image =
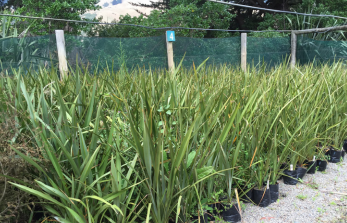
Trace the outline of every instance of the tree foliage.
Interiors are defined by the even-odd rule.
[[[279,30],[286,29],[291,30],[318,27],[324,27],[345,24],[346,20],[338,20],[331,18],[297,16],[289,14],[276,13],[260,10],[256,10],[209,2],[206,0],[161,0],[157,1],[152,1],[148,4],[142,3],[132,3],[140,13],[142,7],[154,9],[147,15],[143,13],[139,16],[122,15],[119,20],[114,22],[126,24],[132,24],[155,27],[183,27],[211,29],[228,29],[263,30],[268,29]],[[96,4],[99,0],[87,0],[83,1],[75,0],[58,1],[46,0],[9,0],[7,5],[16,8],[19,13],[28,15],[80,20],[82,14],[89,10],[95,10],[99,8]],[[319,14],[332,14],[347,17],[347,0],[331,0],[327,1],[323,0],[234,0],[235,3],[271,9]],[[147,29],[139,27],[123,26],[99,26],[93,28],[89,33],[91,35],[97,35],[111,37],[138,37],[163,35],[166,30],[159,30]],[[33,32],[43,34],[51,33],[58,28],[74,33],[87,30],[80,24],[74,24],[63,22],[38,21],[33,27]],[[233,33],[212,31],[203,31],[176,29],[177,36],[198,37],[223,37],[232,36]],[[263,34],[255,34],[258,36]]]
[[[81,15],[90,10],[96,10],[100,8],[97,4],[99,0],[66,0],[62,1],[54,0],[10,0],[7,5],[10,6],[15,7],[16,11],[21,14],[39,17],[47,17],[63,19],[72,20],[82,20]],[[37,20],[32,27],[31,32],[42,35],[52,33],[56,29],[63,29],[71,33],[77,33],[83,30],[83,25],[79,24],[55,21]]]
[[[337,20],[332,18],[312,17],[297,16],[295,15],[269,12],[268,11],[248,9],[242,7],[226,6],[222,9],[232,16],[224,20],[223,27],[225,29],[233,29],[264,30],[268,29],[272,30],[293,29],[303,29],[307,28],[332,26],[345,23],[345,20]],[[241,4],[264,8],[280,10],[319,14],[332,14],[347,17],[347,0],[326,1],[322,0],[248,0],[236,0],[233,2]],[[207,3],[203,0],[199,1],[183,0],[163,0],[158,2],[151,2],[151,4],[133,3],[135,6],[151,8],[159,11],[164,14],[172,10],[180,5],[194,4],[199,8],[203,7]],[[154,16],[151,14],[147,16],[148,20],[154,20],[151,18],[162,14],[156,12]],[[213,3],[212,7],[217,7],[221,4]],[[211,36],[224,36],[219,34],[215,34]],[[270,34],[270,36],[280,36],[277,34]],[[206,33],[205,32],[205,37],[212,37]],[[146,15],[142,15],[145,17],[140,21],[146,20]],[[253,34],[257,36],[262,36],[263,34]],[[218,8],[214,11],[218,13]],[[208,28],[217,28],[211,26]],[[224,16],[222,13],[220,16]]]
[[[158,10],[153,10],[147,17],[143,15],[132,17],[128,15],[121,16],[118,23],[127,24],[134,24],[155,27],[191,27],[209,29],[207,28],[220,29],[228,29],[230,21],[235,17],[228,10],[229,7],[224,5],[207,2],[200,5],[195,1],[188,0],[171,8],[162,11]],[[113,26],[99,27],[95,31],[99,33],[102,36],[133,37],[156,36],[165,34],[165,30],[156,30],[137,27]],[[176,35],[190,37],[224,37],[229,35],[227,32],[212,32],[181,29],[176,29]]]

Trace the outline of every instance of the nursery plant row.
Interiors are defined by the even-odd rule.
[[[195,215],[195,219],[201,222],[208,222],[218,220],[223,220],[227,222],[240,222],[242,219],[242,214],[248,214],[243,212],[240,203],[251,203],[260,207],[266,207],[278,201],[280,192],[280,185],[279,181],[274,184],[269,184],[269,182],[264,182],[264,188],[260,190],[254,187],[250,188],[241,187],[241,195],[240,200],[232,205],[228,204],[224,205],[222,201],[224,198],[220,199],[220,201],[215,203],[209,204],[204,211],[201,217]],[[283,183],[289,185],[295,185],[302,181],[306,174],[314,174],[318,171],[326,172],[328,162],[335,163],[342,162],[347,151],[347,141],[345,139],[342,150],[337,150],[333,147],[327,148],[325,150],[326,159],[315,160],[309,161],[305,161],[303,166],[299,166],[297,165],[295,171],[291,164],[282,164],[280,169],[283,170],[283,174],[279,179],[283,179]]]
[[[339,162],[343,156],[343,143],[346,138],[347,124],[346,114],[347,80],[345,65],[341,63],[306,66],[289,69],[285,63],[275,68],[267,68],[265,64],[249,67],[247,73],[229,65],[214,66],[201,65],[187,69],[179,65],[172,71],[137,68],[129,71],[124,65],[115,73],[112,69],[97,73],[81,67],[70,68],[69,75],[61,81],[55,69],[25,70],[13,70],[13,75],[3,75],[0,79],[0,122],[11,118],[15,120],[17,136],[25,135],[32,139],[28,141],[34,153],[19,147],[11,148],[32,166],[30,182],[7,176],[12,186],[38,197],[42,202],[37,204],[44,208],[47,219],[63,222],[152,222],[156,223],[171,222],[199,222],[213,219],[236,223],[240,218],[241,202],[249,202],[264,207],[277,200],[280,191],[278,180],[283,177],[285,183],[296,184],[305,173],[309,174],[326,167],[327,162]]]

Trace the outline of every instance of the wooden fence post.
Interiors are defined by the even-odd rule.
[[[173,41],[175,41],[174,31],[167,31],[166,34],[166,41],[167,51],[168,65],[168,69],[169,71],[173,71],[175,66],[174,64],[173,53]],[[172,36],[167,36],[169,35],[174,35]]]
[[[245,73],[247,70],[247,33],[241,33],[241,68]]]
[[[64,79],[68,72],[68,68],[67,61],[65,44],[64,31],[62,30],[55,30],[56,40],[57,44],[58,56],[59,61],[60,79],[62,80]]]
[[[292,32],[291,35],[291,62],[290,62],[292,70],[294,67],[295,69],[296,62],[296,58],[297,42],[297,37],[296,33]]]

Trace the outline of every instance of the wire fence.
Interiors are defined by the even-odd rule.
[[[166,29],[161,29],[157,32],[161,36],[150,37],[130,38],[100,37],[100,27],[113,26],[96,23],[86,23],[78,28],[84,35],[76,31],[77,23],[57,20],[43,20],[34,20],[42,23],[42,30],[35,30],[36,34],[29,31],[25,33],[24,28],[16,35],[6,35],[6,38],[0,38],[0,70],[9,72],[14,68],[22,68],[26,69],[30,67],[57,67],[58,60],[56,39],[54,33],[54,29],[65,29],[65,46],[69,65],[73,67],[78,64],[93,70],[113,69],[115,71],[119,70],[120,66],[124,65],[129,69],[140,67],[149,68],[167,68],[167,57],[166,40],[164,34]],[[173,44],[174,60],[177,65],[184,57],[183,66],[189,67],[200,64],[207,59],[207,65],[215,65],[226,64],[240,66],[241,43],[240,36],[224,38],[194,38],[177,36]],[[289,36],[271,38],[247,37],[247,63],[256,65],[265,62],[270,68],[286,60],[291,55],[291,44]],[[322,41],[298,36],[297,51],[297,64],[318,63],[323,63],[347,59],[347,44],[343,41]],[[27,21],[23,26],[31,26]],[[46,34],[41,36],[36,33]],[[205,30],[195,30],[200,32]],[[137,27],[146,29],[146,27]]]

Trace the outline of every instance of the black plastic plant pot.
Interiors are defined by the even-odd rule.
[[[245,203],[251,203],[253,199],[253,188],[249,189],[245,189],[243,190],[248,192],[242,194],[240,198],[240,200],[241,200]]]
[[[318,171],[325,171],[327,166],[327,161],[323,160],[317,160]]]
[[[315,174],[317,165],[317,161],[308,161],[307,163],[306,161],[307,170],[307,174]]]
[[[279,184],[277,181],[277,184],[271,185],[269,185],[270,192],[271,198],[271,203],[274,203],[278,200],[279,196]]]
[[[296,170],[292,171],[288,170],[284,170],[283,175],[284,173],[283,178],[284,184],[291,185],[296,185],[298,183],[297,176],[297,172]]]
[[[230,205],[228,204],[223,204],[222,206],[222,210],[223,210],[221,215],[222,215],[223,220],[227,222],[237,222],[241,221],[241,216],[239,208],[237,204]]]
[[[257,205],[261,207],[266,207],[270,205],[271,203],[271,197],[270,190],[265,188],[266,189],[256,189],[256,187],[253,191],[253,202]]]
[[[330,151],[332,150],[329,149],[325,151],[325,154],[326,156],[330,155]]]
[[[303,179],[303,178],[305,175],[307,171],[307,169],[306,168],[298,167],[296,168],[297,174],[297,179]]]
[[[332,163],[337,163],[341,161],[342,153],[342,151],[335,150],[331,149],[330,152],[329,156],[330,154],[330,156],[328,161]]]
[[[343,160],[345,155],[345,150],[341,150],[342,151],[342,155],[341,156]]]

